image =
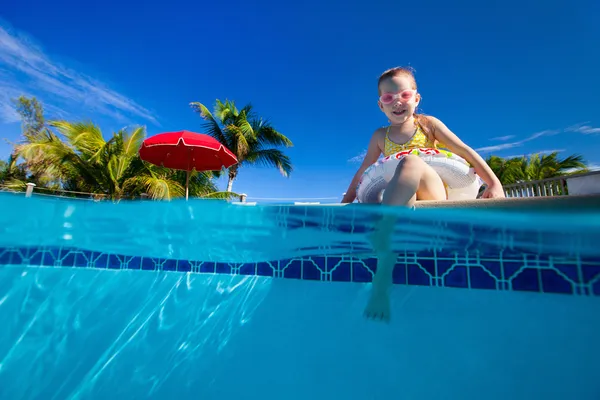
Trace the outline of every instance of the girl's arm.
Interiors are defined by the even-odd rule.
[[[439,119],[430,116],[426,117],[435,125],[435,133],[436,139],[444,144],[450,151],[463,158],[472,165],[475,171],[483,180],[488,186],[483,196],[484,198],[497,197],[505,197],[501,182],[500,181],[482,157],[474,150],[463,142],[443,123]]]
[[[381,154],[381,150],[378,143],[381,135],[379,128],[373,134],[369,143],[366,155],[361,165],[352,180],[342,200],[342,203],[351,203],[355,200],[356,196],[356,187],[362,175],[367,168],[374,163],[375,163]]]

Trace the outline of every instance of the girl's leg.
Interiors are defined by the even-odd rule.
[[[410,155],[404,158],[398,166],[392,179],[385,190],[382,205],[390,205],[413,206],[416,200],[446,200],[446,192],[442,181],[438,174],[428,165],[418,157]],[[371,298],[364,313],[367,318],[380,319],[388,321],[390,317],[389,290],[391,288],[393,271],[397,258],[396,254],[391,251],[391,238],[396,220],[394,216],[384,216],[376,225],[374,234],[371,238],[373,247],[377,254],[378,263],[376,272],[374,277]]]
[[[443,182],[437,173],[419,157],[410,155],[401,160],[392,179],[387,186],[382,201],[382,205],[386,205],[413,206],[417,200],[445,200],[447,196]],[[395,216],[383,216],[376,224],[374,233],[371,238],[372,246],[376,252],[384,252],[389,251],[391,246],[390,242],[396,221]]]
[[[410,206],[414,205],[416,198],[420,200],[446,200],[446,193],[443,182],[437,173],[418,156],[410,155],[402,160],[398,166],[394,176],[388,185],[383,196],[382,204],[387,205],[405,205]]]

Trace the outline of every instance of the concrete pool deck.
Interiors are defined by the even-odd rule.
[[[483,199],[456,201],[417,201],[415,207],[420,209],[429,208],[452,208],[485,209],[505,209],[534,211],[569,210],[587,212],[594,210],[600,211],[600,194],[588,195],[551,196],[539,197],[505,198],[497,199]],[[327,206],[362,206],[357,202],[345,204],[339,203],[299,203],[289,206],[314,206],[318,207]],[[231,203],[235,204],[252,206],[258,204],[254,202],[252,203]]]
[[[559,209],[565,210],[566,209],[580,211],[600,210],[600,195],[583,195],[579,196],[530,197],[518,198],[482,199],[463,201],[418,201],[415,206],[417,208],[461,208],[494,209],[516,209],[521,210],[525,209],[533,211],[547,211]]]

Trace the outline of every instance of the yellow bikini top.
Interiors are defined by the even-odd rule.
[[[392,141],[389,137],[389,131],[391,126],[388,126],[386,130],[386,134],[384,142],[384,157],[406,150],[417,148],[437,148],[438,146],[427,137],[419,123],[416,123],[416,128],[415,132],[411,138],[406,142],[402,144],[396,143]]]

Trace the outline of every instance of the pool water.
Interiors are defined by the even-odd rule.
[[[113,204],[0,196],[3,212],[0,216],[0,321],[0,399],[68,399],[131,398],[236,399],[600,399],[600,248],[600,213],[570,212],[509,212],[474,210],[409,210],[346,206],[243,206],[203,201],[161,203],[146,202]],[[389,324],[367,320],[362,316],[376,264],[366,236],[381,213],[395,213],[400,220],[393,240],[398,256],[392,293],[392,318]]]

